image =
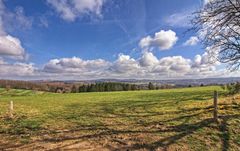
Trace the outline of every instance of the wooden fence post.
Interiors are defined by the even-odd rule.
[[[13,118],[13,101],[10,101],[9,110],[9,117],[12,118]]]
[[[216,91],[214,91],[214,103],[213,101],[214,105],[214,113],[213,111],[214,121],[217,122],[218,122],[218,92]]]

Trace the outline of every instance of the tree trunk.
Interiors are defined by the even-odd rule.
[[[213,101],[214,105],[214,113],[213,111],[214,121],[217,122],[218,122],[218,92],[216,91],[214,91],[214,103]]]

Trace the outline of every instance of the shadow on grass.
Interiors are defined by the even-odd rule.
[[[168,150],[170,145],[175,144],[180,140],[195,133],[199,130],[205,128],[209,128],[214,129],[220,132],[220,138],[222,142],[222,150],[227,151],[229,148],[229,142],[228,121],[230,119],[240,118],[240,115],[225,115],[219,117],[221,123],[215,124],[212,118],[208,118],[192,123],[185,123],[184,120],[193,118],[197,117],[198,119],[202,114],[212,113],[212,107],[210,106],[205,108],[195,108],[187,110],[173,112],[173,114],[189,113],[193,111],[201,111],[194,114],[180,116],[176,118],[146,123],[143,124],[144,127],[150,127],[152,128],[146,129],[134,130],[128,129],[120,130],[116,128],[111,128],[112,125],[108,125],[103,123],[98,125],[79,125],[78,128],[67,131],[68,135],[59,137],[55,138],[49,138],[39,141],[42,142],[48,142],[57,143],[67,141],[73,141],[73,143],[60,146],[54,149],[59,149],[72,146],[79,143],[80,141],[91,140],[99,140],[100,143],[102,139],[106,139],[109,142],[114,142],[112,143],[107,143],[106,147],[111,150],[137,150],[141,149],[150,150],[158,150],[156,149]],[[146,143],[148,142],[141,142],[138,138],[130,144],[117,136],[131,135],[133,137],[140,134],[147,135],[163,134],[168,132],[170,135],[165,137],[161,137],[157,141]],[[81,131],[87,131],[93,131],[93,134],[79,135],[69,135]],[[167,122],[183,121],[180,125],[168,125]],[[240,108],[235,106],[230,105],[226,105],[226,108],[233,108],[239,110]],[[160,123],[162,124],[159,128],[151,127]],[[121,116],[118,113],[117,116]],[[117,145],[111,145],[113,144],[119,144]]]

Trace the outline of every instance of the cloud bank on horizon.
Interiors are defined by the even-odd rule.
[[[203,49],[196,34],[192,32],[187,38],[181,33],[189,27],[188,21],[189,11],[185,12],[181,10],[177,13],[167,14],[163,12],[164,16],[158,16],[154,13],[148,8],[145,0],[141,0],[139,6],[139,10],[150,16],[149,18],[140,16],[140,20],[135,10],[129,9],[135,4],[127,0],[117,3],[110,0],[47,0],[43,3],[40,11],[46,13],[33,12],[27,13],[27,4],[20,0],[19,5],[8,3],[9,1],[0,0],[0,78],[23,79],[58,79],[62,80],[69,79],[77,79],[120,78],[155,79],[182,78],[198,78],[228,76],[231,74],[217,60],[213,63],[208,52],[210,48]],[[58,41],[56,46],[52,46],[51,41],[68,35],[66,29],[73,28],[69,37],[73,37],[70,44],[68,42]],[[113,14],[117,9],[128,6],[130,7],[125,9],[134,18],[125,18],[124,13]],[[53,49],[58,49],[60,55],[50,56],[49,47]],[[35,51],[39,41],[47,45],[41,45],[41,52]],[[32,38],[32,35],[39,32],[40,37]],[[48,37],[50,42],[46,39],[41,39],[41,35]],[[84,48],[80,45],[85,45],[84,50],[79,51],[78,47]],[[92,48],[88,45],[94,45],[96,37],[96,45]],[[74,48],[69,47],[72,44],[76,50],[69,51]],[[93,55],[94,54],[100,53],[99,57]],[[118,49],[124,49],[121,53]],[[152,26],[149,29],[145,26]],[[6,7],[10,5],[12,9]],[[77,28],[81,25],[81,29]],[[207,4],[207,1],[202,2]],[[168,11],[171,12],[171,7]],[[57,37],[54,35],[61,35]],[[101,51],[95,49],[102,49]],[[85,55],[79,54],[80,52]]]

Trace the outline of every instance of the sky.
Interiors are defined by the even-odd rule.
[[[201,8],[208,1],[198,0],[108,0],[12,0],[0,0],[0,79],[47,80],[80,80],[109,78],[124,79],[172,79],[201,78],[231,76],[238,76],[238,73],[229,72],[224,64],[217,62],[213,62],[208,53],[210,48],[205,48],[201,43],[198,34],[193,31],[188,31],[191,27],[190,21],[192,17],[192,13]]]

